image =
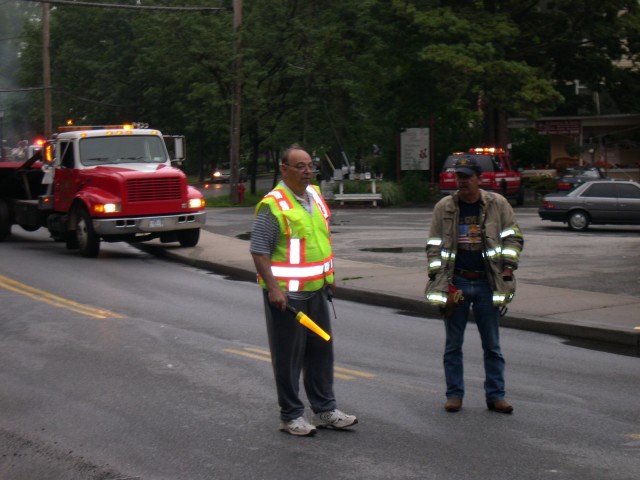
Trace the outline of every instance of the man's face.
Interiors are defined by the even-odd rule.
[[[281,164],[281,171],[283,179],[288,186],[292,187],[296,187],[303,190],[311,183],[312,176],[314,172],[314,167],[310,156],[305,150],[292,150],[289,154],[287,162]]]
[[[479,190],[479,180],[480,180],[478,175],[469,175],[462,173],[456,172],[456,180],[457,184],[460,194],[465,195],[476,194]]]

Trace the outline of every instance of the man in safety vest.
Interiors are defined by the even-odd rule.
[[[280,166],[282,181],[260,201],[256,208],[256,215],[252,229],[250,250],[257,270],[259,283],[263,288],[267,328],[280,410],[280,430],[293,435],[314,435],[317,427],[342,429],[355,425],[358,419],[337,409],[333,388],[333,340],[327,341],[301,325],[291,311],[303,312],[330,335],[331,329],[328,301],[335,290],[333,259],[330,232],[330,211],[318,189],[310,184],[315,170],[310,155],[299,146],[294,145],[284,152]],[[300,373],[304,371],[304,388],[314,414],[310,424],[304,417],[304,405],[299,396]]]
[[[440,200],[434,207],[430,233],[426,248],[429,278],[425,294],[427,302],[440,306],[445,318],[446,340],[444,355],[444,367],[447,386],[445,408],[449,413],[461,410],[464,393],[462,346],[470,308],[473,308],[474,316],[481,338],[484,355],[485,381],[484,385],[486,402],[488,409],[500,413],[512,413],[513,407],[505,400],[504,361],[499,342],[499,313],[514,296],[516,284],[513,272],[517,268],[523,244],[523,237],[516,223],[512,207],[503,196],[479,188],[481,170],[474,159],[462,157],[455,166],[458,191]]]

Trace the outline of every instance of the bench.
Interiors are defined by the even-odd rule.
[[[382,199],[382,193],[352,193],[348,194],[342,193],[338,193],[333,195],[333,199],[342,202],[339,204],[344,205],[344,202],[355,201],[372,201],[373,206],[377,206],[377,201]]]

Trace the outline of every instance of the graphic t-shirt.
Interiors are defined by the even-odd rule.
[[[482,253],[483,248],[480,221],[480,205],[479,201],[472,204],[465,203],[460,200],[459,205],[460,210],[458,230],[458,249],[456,257],[456,268],[469,271],[484,271],[485,269]]]

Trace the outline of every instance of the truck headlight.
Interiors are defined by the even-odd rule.
[[[121,211],[121,205],[116,203],[107,203],[105,204],[95,204],[94,207],[94,212],[97,213],[116,213]]]
[[[204,207],[204,200],[199,198],[194,198],[196,199],[189,199],[188,206],[188,208],[199,208]]]

